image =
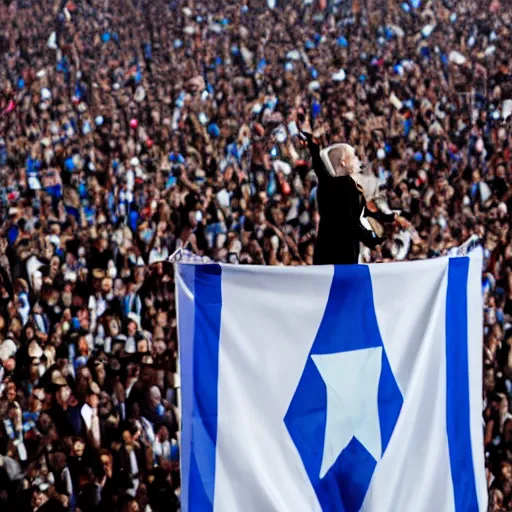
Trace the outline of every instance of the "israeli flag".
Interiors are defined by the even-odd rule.
[[[465,256],[390,264],[306,267],[267,267],[178,264],[176,273],[182,388],[182,510],[194,512],[357,512],[467,512],[487,510],[487,490],[484,465],[482,414],[482,334],[481,248]]]

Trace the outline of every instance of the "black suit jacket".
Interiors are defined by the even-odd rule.
[[[349,175],[333,177],[328,173],[320,156],[320,148],[309,136],[308,145],[312,157],[314,170],[318,178],[317,197],[320,220],[314,254],[314,264],[318,265],[327,264],[346,264],[357,263],[359,254],[360,230],[360,217],[364,204],[364,197],[357,187],[355,182]]]

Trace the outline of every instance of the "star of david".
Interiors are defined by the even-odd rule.
[[[373,299],[370,271],[365,265],[336,266],[326,309],[300,379],[284,419],[288,431],[299,453],[323,511],[338,511],[357,512],[361,508],[377,463],[384,455],[401,410],[403,398],[392,372],[379,331]]]

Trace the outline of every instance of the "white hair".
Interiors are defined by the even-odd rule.
[[[341,167],[340,162],[348,156],[355,154],[355,149],[347,143],[336,143],[320,151],[321,158],[327,171],[331,176],[335,177],[349,174],[356,183],[362,188],[366,201],[375,200],[379,200],[383,207],[383,210],[389,211],[389,208],[381,196],[379,179],[372,173],[363,172],[360,168],[352,172]]]
[[[321,150],[320,155],[327,171],[333,177],[345,175],[348,173],[346,169],[342,168],[340,164],[341,160],[347,157],[355,154],[355,149],[347,143],[337,143]]]

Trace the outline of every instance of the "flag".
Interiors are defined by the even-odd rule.
[[[297,267],[268,267],[178,264],[176,276],[182,395],[181,466],[182,474],[181,497],[183,512],[315,512],[319,511],[424,512],[466,512],[487,510],[482,419],[482,304],[481,283],[482,251],[479,247],[468,255],[390,264]]]

